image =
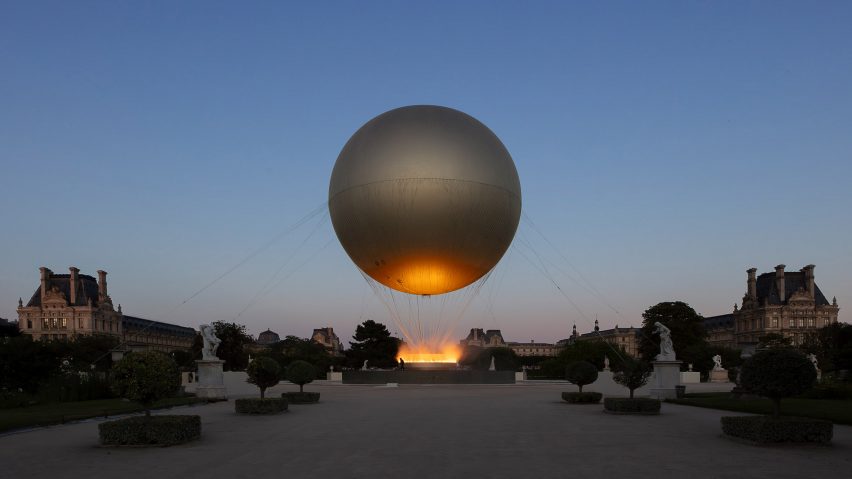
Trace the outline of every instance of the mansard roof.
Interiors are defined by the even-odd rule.
[[[780,300],[776,283],[776,273],[772,272],[759,275],[756,281],[756,287],[758,300],[758,304],[764,304],[764,299],[768,299],[767,303],[771,305],[778,305],[787,304],[787,300],[799,289],[806,290],[807,286],[804,273],[802,272],[784,272],[785,290],[785,302]],[[815,283],[814,285],[815,292],[814,297],[816,306],[822,306],[830,304],[819,288]]]
[[[705,317],[703,323],[704,328],[708,331],[712,330],[732,328],[734,324],[734,317],[732,313],[727,314],[709,317]]]
[[[197,334],[194,328],[187,327],[125,315],[123,315],[122,321],[122,325],[125,331],[139,331],[143,330],[149,333],[154,334],[161,333],[189,337],[193,337]]]
[[[70,298],[70,274],[51,274],[46,284],[48,291],[56,287],[71,306],[87,306],[90,298],[93,306],[97,306],[99,297],[97,280],[91,276],[83,274],[78,274],[78,286],[76,289],[76,298]],[[36,307],[41,306],[41,286],[40,284],[26,306],[29,307]]]
[[[481,328],[472,328],[470,332],[465,339],[465,341],[469,341],[474,339],[474,332],[476,332],[477,339],[485,342],[486,343],[490,343],[492,337],[500,337],[501,342],[505,342],[499,329],[490,329],[485,331]]]

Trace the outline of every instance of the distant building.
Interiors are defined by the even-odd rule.
[[[782,264],[775,267],[775,273],[766,273],[756,276],[757,269],[753,268],[747,270],[747,289],[739,309],[735,303],[733,313],[705,318],[704,324],[711,343],[726,347],[745,348],[752,347],[759,342],[759,338],[770,333],[775,333],[791,339],[792,344],[797,345],[804,343],[806,335],[837,321],[839,308],[835,297],[830,303],[815,282],[814,275],[815,265],[808,265],[797,272],[785,272],[786,266]]]
[[[552,343],[539,343],[532,340],[528,343],[510,342],[506,344],[518,356],[557,356],[562,348]]]
[[[18,315],[18,326],[21,332],[39,340],[61,339],[72,338],[79,335],[104,335],[117,337],[129,350],[155,350],[166,351],[191,349],[197,332],[191,328],[130,316],[123,315],[120,305],[114,310],[112,300],[107,291],[106,271],[98,271],[98,279],[80,273],[77,267],[69,268],[71,274],[54,274],[49,268],[41,267],[40,285],[25,306],[19,298]]]
[[[311,339],[320,344],[331,354],[335,356],[341,356],[343,353],[343,348],[338,337],[334,332],[332,327],[323,327],[325,328],[314,329]]]
[[[600,330],[598,320],[595,320],[594,330],[588,333],[577,335],[576,324],[573,329],[572,337],[567,340],[559,341],[567,343],[575,341],[604,341],[624,351],[632,357],[638,357],[640,328],[630,327],[619,327],[617,324],[613,329]]]
[[[256,343],[261,346],[268,346],[280,341],[280,336],[276,333],[268,329],[259,334]]]
[[[507,345],[503,338],[500,330],[493,329],[485,331],[481,328],[472,328],[466,338],[463,339],[459,342],[462,347],[470,346],[481,347],[506,347]]]

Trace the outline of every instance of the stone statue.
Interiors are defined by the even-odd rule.
[[[609,371],[610,369],[610,362],[608,358],[609,357],[605,355],[604,360],[604,371]]]
[[[818,362],[817,357],[814,355],[816,354],[810,353],[812,354],[808,354],[807,358],[811,361],[815,369],[815,370],[819,371]]]
[[[660,334],[660,353],[654,358],[658,361],[676,361],[676,355],[673,346],[670,329],[661,323],[656,321],[654,332]]]
[[[717,354],[713,356],[714,365],[713,370],[716,371],[721,371],[725,369],[722,366],[722,359],[721,355]]]
[[[218,360],[216,353],[221,341],[214,333],[213,329],[210,325],[204,324],[200,326],[201,335],[203,339],[202,360]]]
[[[367,371],[368,367],[368,360],[364,360],[361,370],[363,371]]]
[[[495,359],[493,355],[491,358],[490,368],[489,366],[489,371],[494,371],[496,370],[495,363]]]

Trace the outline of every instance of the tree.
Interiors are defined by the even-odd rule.
[[[21,335],[17,323],[9,322],[0,317],[0,337],[17,337]]]
[[[377,367],[394,367],[398,364],[396,358],[399,347],[399,340],[391,337],[390,333],[385,325],[371,320],[367,320],[357,326],[355,335],[353,336],[354,342],[350,342],[351,349],[346,353],[352,367],[360,367],[364,360],[369,361],[369,365]]]
[[[176,364],[173,359],[164,353],[152,351],[129,353],[112,367],[113,377],[112,386],[115,393],[119,396],[143,405],[146,411],[146,416],[150,416],[150,408],[156,401],[175,395],[180,385],[180,374]]]
[[[246,326],[235,323],[230,323],[222,321],[217,321],[212,323],[214,333],[221,341],[217,351],[217,357],[225,361],[224,369],[230,371],[244,370],[248,364],[248,353],[246,350],[246,346],[253,343],[253,338],[246,333]]]
[[[780,417],[780,402],[782,398],[788,397],[800,394],[811,388],[816,380],[817,374],[813,365],[803,353],[791,348],[770,348],[756,353],[743,364],[740,374],[740,380],[743,387],[747,390],[770,399],[773,404],[773,417]]]
[[[266,389],[279,383],[280,379],[280,367],[276,361],[268,357],[257,357],[248,365],[247,372],[248,377],[247,382],[258,386],[260,390],[261,399],[264,399]]]
[[[841,323],[832,323],[807,336],[805,343],[801,348],[807,353],[812,353],[817,356],[820,369],[826,372],[836,372],[852,370],[852,325]]]
[[[303,392],[303,385],[310,383],[316,378],[317,372],[316,367],[305,361],[298,360],[293,362],[287,367],[286,372],[287,380],[300,386],[300,393]]]
[[[660,322],[671,330],[671,337],[678,360],[684,361],[684,365],[698,362],[701,358],[691,357],[691,353],[696,345],[706,344],[706,332],[703,325],[703,317],[687,304],[679,301],[673,302],[662,302],[647,309],[643,314],[643,324],[640,330],[639,347],[640,356],[647,361],[653,361],[660,351],[659,336],[654,331],[656,322]]]
[[[40,384],[59,374],[60,357],[52,342],[40,341],[33,341],[30,335],[15,336],[0,341],[0,390],[4,389],[14,391],[20,389],[29,394],[34,394],[38,391]]]
[[[644,361],[628,357],[624,360],[619,369],[613,376],[613,380],[617,383],[629,389],[631,400],[634,396],[634,391],[646,384],[652,372],[650,365]]]
[[[296,360],[303,360],[315,365],[318,370],[322,372],[328,370],[331,365],[335,363],[335,359],[329,353],[321,344],[311,339],[305,339],[290,335],[289,334],[286,338],[271,345],[269,349],[269,356],[278,361],[282,368],[282,372],[287,365]]]
[[[567,381],[578,386],[580,394],[583,392],[583,386],[585,385],[594,383],[598,377],[598,369],[592,364],[585,361],[578,361],[567,365],[565,372],[565,376]]]

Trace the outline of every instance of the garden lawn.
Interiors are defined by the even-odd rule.
[[[782,415],[825,419],[837,424],[852,425],[852,400],[832,400],[818,399],[788,398],[781,401]],[[691,394],[682,399],[670,399],[666,402],[678,404],[732,411],[768,415],[772,413],[772,406],[769,399],[738,399],[731,397],[730,393],[708,393],[706,394]]]
[[[142,407],[137,404],[120,399],[102,399],[96,400],[43,404],[5,409],[0,409],[0,432],[31,427],[57,424],[95,417],[102,417],[144,411]],[[192,396],[187,397],[170,398],[160,401],[154,405],[153,409],[166,408],[203,402],[204,400]]]

